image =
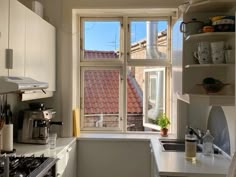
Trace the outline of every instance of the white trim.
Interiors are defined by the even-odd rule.
[[[144,123],[144,127],[150,128],[156,130],[160,130],[162,128],[160,126],[153,124],[148,123]]]
[[[123,16],[142,17],[148,17],[167,16],[172,16],[176,17],[177,16],[178,8],[147,8],[149,9],[143,8],[139,8],[137,9],[73,9],[73,13],[77,13],[78,15],[90,17],[95,17],[93,16],[100,17],[112,17]]]

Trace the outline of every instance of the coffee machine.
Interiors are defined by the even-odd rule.
[[[32,109],[24,110],[20,119],[18,130],[18,142],[21,143],[40,144],[46,144],[48,143],[49,135],[49,130],[50,126],[54,124],[57,125],[61,125],[64,123],[60,122],[53,122],[52,120],[56,113],[53,109],[47,109],[43,108],[45,109]]]

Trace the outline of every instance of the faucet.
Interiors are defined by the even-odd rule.
[[[202,139],[204,135],[204,133],[199,129],[197,129],[197,131],[193,128],[191,126],[187,126],[187,129],[192,131],[195,136],[196,134],[196,136],[198,139],[198,143],[201,144],[202,144]]]

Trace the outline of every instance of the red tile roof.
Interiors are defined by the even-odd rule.
[[[111,114],[117,114],[118,112],[119,104],[118,106],[119,100],[119,71],[115,70],[86,70],[85,73],[85,85],[84,89],[85,103],[84,107],[85,111],[85,114],[98,114],[102,113]],[[138,93],[129,78],[127,80],[127,97],[128,95],[127,102],[127,113],[142,113],[142,101],[139,96]],[[88,51],[91,58],[96,58],[97,54],[97,51]],[[115,54],[111,54],[109,51],[109,56],[115,56]],[[107,52],[102,52],[103,54]],[[91,55],[94,53],[94,56]]]
[[[86,50],[84,54],[84,58],[87,59],[93,59],[91,58],[95,59],[97,58],[101,59],[105,59],[118,58],[117,52],[116,54],[114,51],[102,51],[90,50]]]

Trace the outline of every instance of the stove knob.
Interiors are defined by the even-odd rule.
[[[0,161],[0,167],[2,167],[3,168],[5,164],[5,162],[4,161]]]

